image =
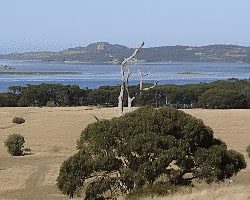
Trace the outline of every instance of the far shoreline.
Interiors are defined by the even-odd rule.
[[[46,60],[40,59],[32,59],[12,58],[0,58],[0,62],[3,61],[17,61],[30,62],[53,63],[57,63],[64,64],[62,63],[69,64],[74,64],[93,65],[120,65],[119,63],[115,63],[111,61],[91,61],[71,60],[56,60],[44,59]],[[250,62],[236,61],[237,62],[218,61],[205,61],[207,60],[199,61],[174,61],[168,60],[170,61],[151,62],[143,61],[136,61],[128,63],[126,64],[129,65],[167,65],[169,64],[174,65],[178,65],[190,63],[218,63],[237,64],[250,64]]]

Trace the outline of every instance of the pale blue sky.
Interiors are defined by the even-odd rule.
[[[0,53],[19,51],[57,50],[69,47],[80,46],[85,46],[94,42],[103,41],[125,45],[131,47],[137,46],[140,42],[145,41],[146,47],[169,45],[187,45],[198,46],[212,44],[237,44],[250,46],[250,0],[122,0],[13,0],[0,0],[0,29]]]

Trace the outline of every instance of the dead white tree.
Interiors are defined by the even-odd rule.
[[[132,55],[127,58],[126,58],[121,62],[116,58],[114,58],[111,54],[110,56],[113,61],[114,62],[119,63],[121,67],[121,84],[120,93],[118,99],[118,108],[119,116],[122,116],[124,114],[123,111],[123,102],[124,98],[125,82],[125,73],[124,69],[126,65],[128,62],[133,60],[134,58],[138,53],[143,46],[144,45],[144,41],[142,44],[137,47]]]
[[[133,99],[134,101],[135,96],[131,98],[130,96],[129,89],[129,78],[131,74],[129,67],[127,67],[127,71],[128,69],[127,73],[126,84],[125,83],[128,99],[128,112],[131,112],[131,107]]]
[[[139,89],[132,98],[130,97],[129,88],[129,78],[131,74],[129,67],[127,67],[127,73],[126,86],[125,84],[128,97],[128,112],[131,112],[132,108],[132,103],[134,99],[135,99],[137,95],[141,94],[141,92],[146,91],[155,87],[157,84],[159,80],[157,80],[155,84],[152,86],[147,88],[143,88],[143,81],[144,77],[149,76],[147,75],[151,75],[149,74],[155,70],[153,69],[148,72],[149,73],[141,72],[140,68],[138,68],[138,72],[140,76],[140,80]]]
[[[130,57],[126,58],[121,62],[116,58],[111,55],[109,55],[113,61],[113,62],[118,63],[120,64],[121,68],[121,84],[120,93],[118,99],[118,110],[119,116],[122,116],[124,114],[123,109],[124,94],[125,88],[127,93],[128,99],[128,112],[131,112],[132,108],[132,103],[133,101],[136,97],[139,94],[143,91],[146,91],[155,87],[157,84],[159,80],[157,80],[155,84],[152,86],[147,88],[143,88],[143,78],[147,76],[152,72],[153,72],[153,68],[149,73],[141,72],[139,68],[138,70],[140,77],[140,83],[138,92],[132,97],[130,96],[129,87],[129,78],[131,75],[132,74],[129,67],[126,65],[129,61],[133,61],[135,57],[143,46],[144,44],[144,42],[136,48],[134,52]],[[127,73],[125,73],[125,65],[127,68]]]

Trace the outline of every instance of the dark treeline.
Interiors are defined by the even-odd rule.
[[[218,81],[210,83],[206,83],[183,85],[173,85],[169,84],[165,85],[160,85],[150,90],[143,92],[137,96],[133,103],[133,106],[139,106],[150,105],[155,107],[168,106],[178,108],[213,108],[217,109],[238,108],[250,108],[250,84],[249,80],[242,80],[233,79],[225,81]],[[81,89],[76,85],[48,84],[43,83],[39,85],[27,85],[26,87],[18,86],[13,86],[9,87],[9,91],[6,93],[0,93],[0,107],[17,107],[40,106],[38,107],[47,106],[81,106],[92,105],[117,106],[118,102],[118,98],[120,90],[120,86],[102,86],[97,89]],[[130,86],[130,97],[139,92],[139,86]],[[151,84],[144,84],[146,88]],[[128,102],[124,101],[124,106],[126,106]]]

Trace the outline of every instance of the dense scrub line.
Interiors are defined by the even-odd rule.
[[[168,106],[178,108],[210,108],[214,109],[243,108],[250,108],[250,82],[247,80],[242,80],[232,79],[225,81],[217,81],[210,83],[206,83],[183,85],[171,85],[173,84],[160,85],[152,89],[139,94],[133,102],[133,106],[141,106],[150,105],[155,107],[164,106]],[[118,98],[120,90],[119,86],[102,86],[97,89],[89,89],[87,88],[81,89],[76,85],[48,84],[43,83],[39,85],[27,85],[26,87],[18,86],[13,86],[9,87],[9,91],[6,93],[0,93],[0,107],[7,107],[50,106],[71,106],[94,105],[117,106],[118,102]],[[135,85],[130,87],[131,96],[139,92],[139,85]],[[144,87],[147,87],[151,84],[145,84]],[[124,101],[125,107],[128,101]],[[125,93],[125,99],[127,98]]]

